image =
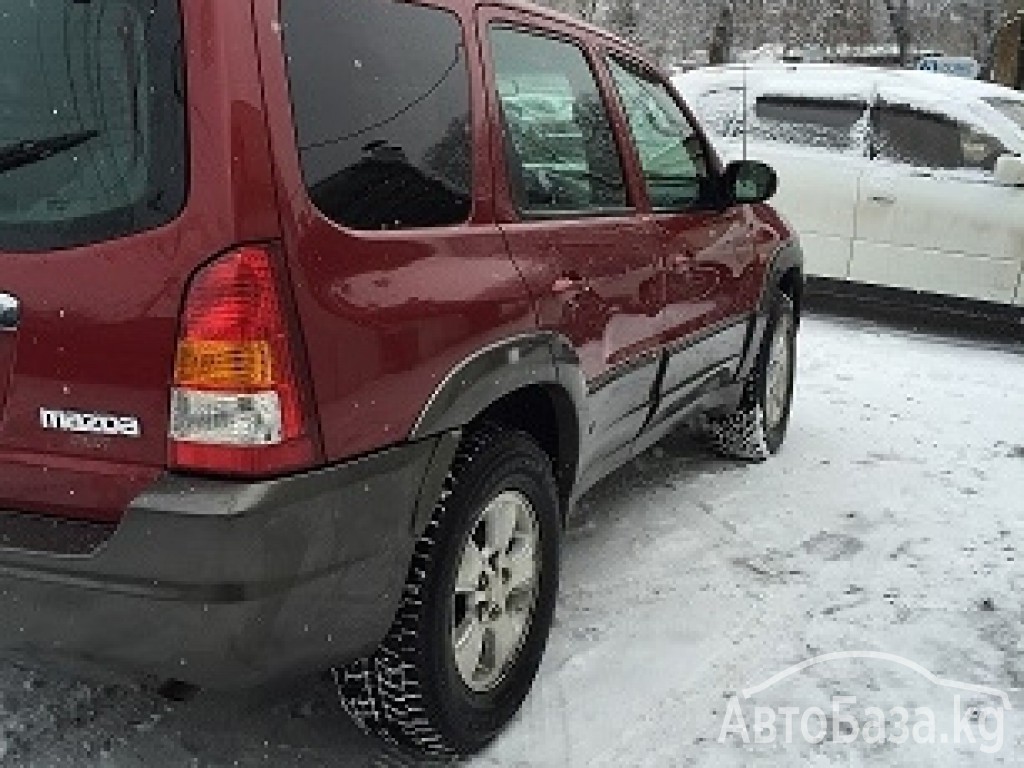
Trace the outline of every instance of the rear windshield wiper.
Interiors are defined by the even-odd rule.
[[[88,130],[35,139],[31,139],[0,147],[0,174],[41,161],[53,155],[70,150],[98,136],[100,132],[93,130]]]

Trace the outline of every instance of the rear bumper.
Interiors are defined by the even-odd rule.
[[[64,662],[77,667],[96,667],[122,674],[180,680],[213,688],[254,685],[348,661],[371,651],[386,634],[398,604],[414,543],[413,522],[419,493],[439,441],[426,439],[330,469],[264,482],[237,482],[166,475],[133,502],[109,537],[89,554],[39,551],[38,541],[19,550],[16,535],[0,537],[0,584],[0,655]]]

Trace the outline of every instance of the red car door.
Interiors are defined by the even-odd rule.
[[[612,126],[615,122],[586,45],[540,17],[505,10],[485,9],[478,18],[493,113],[495,157],[499,217],[509,250],[536,301],[540,326],[557,331],[569,340],[579,355],[589,395],[590,415],[584,431],[593,437],[580,460],[584,466],[614,453],[635,437],[649,414],[659,359],[659,313],[663,306],[663,286],[659,262],[659,232],[652,222],[638,214],[630,184],[629,152],[622,152]]]
[[[712,154],[670,87],[658,74],[627,58],[613,53],[607,61],[637,152],[659,240],[666,287],[665,305],[659,319],[659,331],[669,354],[661,390],[661,415],[667,416],[701,392],[703,385],[732,375],[743,347],[749,316],[741,310],[757,271],[751,235],[753,218],[749,207],[717,208],[714,201]]]

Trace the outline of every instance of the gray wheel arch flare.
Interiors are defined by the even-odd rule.
[[[428,521],[465,428],[502,399],[531,388],[542,387],[562,405],[556,405],[559,463],[558,472],[563,500],[567,500],[576,479],[582,424],[586,423],[587,401],[585,381],[579,359],[570,342],[553,331],[537,331],[515,335],[488,345],[458,363],[439,384],[425,404],[407,438],[411,441],[440,436],[420,491],[413,523],[413,531],[420,531]]]
[[[741,362],[736,375],[736,380],[745,380],[752,370],[761,347],[769,313],[775,290],[789,284],[789,275],[794,274],[796,282],[791,288],[796,294],[793,298],[797,314],[795,321],[799,324],[801,298],[804,280],[804,258],[801,246],[795,238],[781,244],[768,262],[756,310],[748,331]]]

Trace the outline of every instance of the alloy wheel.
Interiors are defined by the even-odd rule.
[[[536,600],[540,565],[538,524],[535,510],[526,496],[517,491],[503,491],[487,504],[472,527],[463,547],[452,598],[451,641],[456,666],[463,682],[474,692],[486,692],[496,687],[514,663],[528,633]]]

